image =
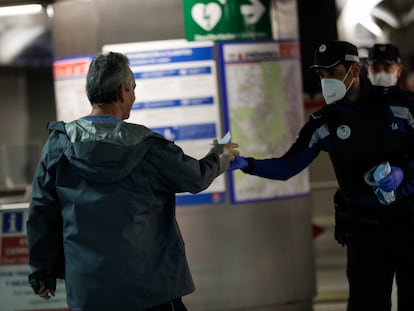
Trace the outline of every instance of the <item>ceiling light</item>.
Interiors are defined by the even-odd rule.
[[[371,12],[372,16],[376,17],[376,18],[381,20],[385,22],[389,25],[395,29],[396,29],[400,28],[401,24],[399,20],[390,12],[389,11],[379,7],[374,7]],[[404,17],[408,16],[407,15],[403,17],[403,21],[404,21]]]
[[[0,17],[3,16],[27,15],[30,14],[37,14],[42,12],[42,6],[39,4],[32,4],[28,5],[18,5],[14,6],[0,7]]]

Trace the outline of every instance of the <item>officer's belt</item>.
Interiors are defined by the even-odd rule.
[[[395,221],[406,219],[406,217],[414,218],[414,200],[410,199],[409,201],[408,199],[388,206],[372,207],[353,207],[346,204],[338,204],[335,208],[335,213],[338,218],[363,224],[378,225],[389,223]]]

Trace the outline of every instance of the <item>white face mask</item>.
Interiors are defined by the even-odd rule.
[[[340,100],[345,96],[347,92],[354,82],[354,77],[352,80],[350,84],[347,89],[343,81],[345,81],[351,70],[352,66],[351,66],[342,81],[337,79],[331,78],[325,78],[321,79],[322,93],[323,96],[327,104],[330,104]]]
[[[379,86],[388,87],[396,85],[398,80],[397,72],[389,73],[383,71],[375,73],[369,72],[368,76],[372,84],[375,85]]]

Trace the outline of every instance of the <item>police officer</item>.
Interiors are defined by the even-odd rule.
[[[368,79],[360,77],[360,66],[357,48],[352,43],[341,41],[325,41],[316,46],[313,68],[320,77],[322,92],[327,105],[311,115],[308,121],[301,130],[296,141],[284,155],[279,158],[258,159],[238,156],[230,163],[230,170],[240,169],[245,173],[271,179],[286,180],[297,174],[309,165],[321,151],[328,152],[340,187],[335,196],[335,203],[340,211],[341,227],[336,238],[347,247],[347,274],[349,282],[348,311],[389,311],[391,307],[391,295],[394,273],[398,288],[398,311],[414,311],[414,301],[411,297],[414,292],[414,212],[412,200],[414,196],[414,135],[413,108],[414,99],[399,89],[388,91],[382,87],[372,85]],[[387,176],[379,180],[377,186],[382,191],[390,192],[394,190],[395,201],[389,204],[381,202],[370,185],[364,179],[366,172],[386,161],[390,163],[391,171]]]
[[[368,77],[373,85],[377,85],[387,87],[396,86],[401,76],[403,68],[400,57],[399,50],[397,47],[389,43],[387,44],[374,44],[372,48],[369,50],[367,71],[368,73]]]

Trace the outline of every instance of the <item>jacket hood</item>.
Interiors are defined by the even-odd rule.
[[[72,167],[84,178],[91,181],[102,183],[112,183],[120,180],[127,176],[140,162],[148,150],[155,140],[154,138],[163,139],[162,137],[144,126],[123,122],[101,122],[79,119],[69,123],[57,122],[51,122],[47,127],[52,131],[58,131],[59,144]]]

